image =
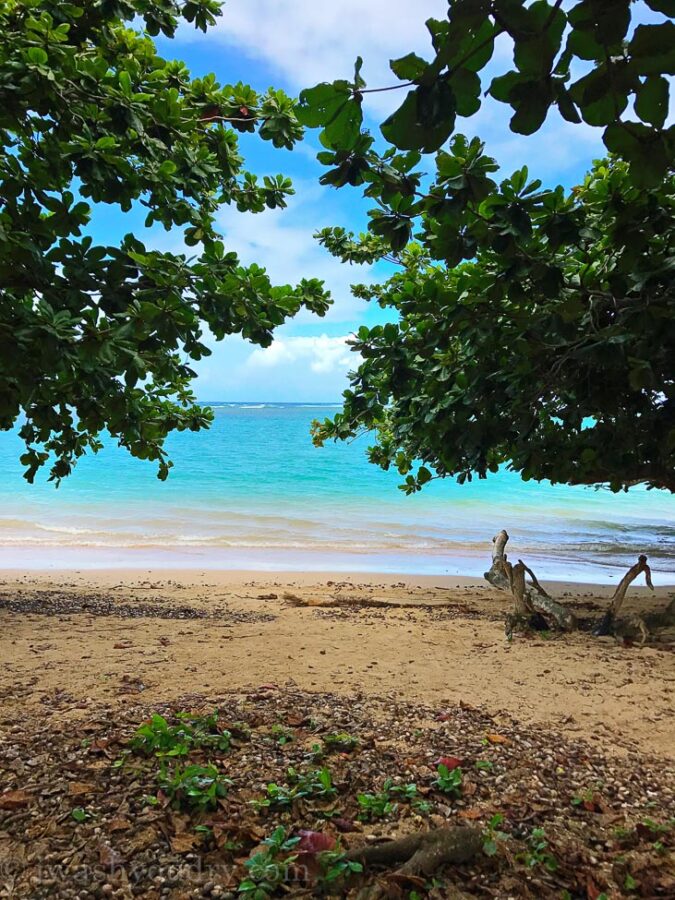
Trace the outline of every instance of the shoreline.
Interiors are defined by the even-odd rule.
[[[229,578],[243,572],[252,577],[323,577],[373,579],[444,579],[483,584],[483,574],[490,566],[490,544],[484,550],[453,555],[363,552],[287,551],[264,548],[217,551],[212,548],[191,548],[168,546],[160,548],[97,548],[56,545],[37,549],[33,546],[0,546],[0,573],[32,572],[42,575],[87,571],[92,577],[99,572],[135,573],[148,572],[163,574],[170,572],[214,574],[221,572]],[[512,556],[521,555],[542,582],[566,585],[568,590],[579,586],[612,587],[619,582],[636,557],[629,557],[625,563],[604,564],[576,559],[553,558],[512,548]],[[675,568],[660,569],[652,562],[652,579],[655,586],[666,588],[675,586]]]

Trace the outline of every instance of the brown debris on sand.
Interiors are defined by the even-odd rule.
[[[263,885],[266,870],[250,861],[283,839],[292,841],[276,853],[268,896],[409,897],[411,891],[432,897],[596,898],[604,891],[608,896],[667,897],[675,895],[674,845],[675,773],[663,761],[630,754],[626,759],[602,756],[582,742],[565,739],[550,729],[524,726],[502,715],[496,719],[471,704],[428,706],[401,701],[397,696],[374,697],[307,692],[267,685],[223,695],[187,695],[173,702],[101,707],[67,720],[46,708],[42,717],[26,711],[0,723],[0,898],[105,898],[186,900],[190,897],[234,898],[247,881]],[[160,757],[133,749],[130,743],[139,726],[158,712],[170,728],[185,722],[177,713],[209,714],[218,709],[216,735],[230,735],[221,745],[193,745],[186,756]],[[209,809],[186,803],[186,796],[165,785],[191,765],[212,766],[227,788]],[[404,850],[414,850],[457,827],[466,838],[463,854],[440,853],[438,865],[406,867]],[[364,871],[346,872],[343,865],[356,859],[365,862]],[[331,866],[342,866],[334,880],[327,880]]]

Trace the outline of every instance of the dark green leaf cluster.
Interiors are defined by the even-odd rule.
[[[322,128],[324,184],[360,186],[374,201],[367,234],[357,238],[341,229],[325,229],[316,236],[332,253],[346,262],[388,259],[400,263],[402,270],[379,286],[354,286],[354,293],[393,312],[398,322],[359,330],[352,344],[362,357],[340,415],[312,427],[316,444],[373,430],[378,437],[369,459],[386,469],[394,465],[405,478],[402,490],[413,494],[435,476],[455,475],[460,482],[509,464],[524,477],[571,483],[608,483],[614,491],[639,483],[675,490],[675,316],[673,282],[675,251],[673,162],[675,127],[665,127],[671,75],[675,66],[675,25],[659,18],[675,14],[673,0],[586,0],[568,9],[545,0],[450,0],[447,19],[427,21],[435,54],[430,62],[412,53],[390,64],[401,85],[368,89],[357,70],[353,83],[323,84],[301,94],[298,116],[307,125]],[[513,108],[512,129],[522,135],[537,132],[554,105],[566,121],[603,127],[610,159],[597,162],[583,184],[574,190],[546,189],[523,168],[498,184],[496,162],[485,154],[481,141],[454,134],[456,117],[475,114],[484,91]],[[354,127],[368,90],[390,90],[410,88],[402,105],[381,125],[388,149],[377,154],[372,136]],[[492,57],[496,39],[512,42],[514,68],[483,83],[480,73]],[[424,182],[418,167],[422,153],[435,153],[435,174]],[[635,9],[641,5],[656,23],[635,25]]]
[[[457,476],[459,481],[485,475],[507,462],[524,477],[570,483],[608,483],[615,491],[639,482],[675,490],[675,300],[673,282],[675,267],[675,180],[670,176],[659,188],[640,189],[632,182],[626,162],[599,161],[579,188],[545,190],[523,169],[498,185],[487,176],[496,168],[479,143],[459,137],[437,157],[437,178],[416,211],[417,238],[400,255],[401,270],[383,284],[357,288],[357,293],[397,312],[399,322],[359,330],[352,344],[364,360],[352,377],[342,413],[314,427],[315,442],[347,438],[366,430],[377,432],[377,444],[369,450],[371,460],[386,469],[393,465],[407,478],[402,490],[412,494],[436,474]],[[339,256],[347,238],[339,232],[321,237]],[[425,464],[411,475],[416,460]]]
[[[385,139],[400,150],[436,152],[455,131],[457,116],[469,117],[479,110],[483,91],[512,108],[511,130],[529,136],[540,128],[554,106],[566,121],[604,127],[604,145],[630,162],[635,183],[654,186],[667,170],[675,152],[675,126],[665,127],[669,97],[668,75],[675,74],[675,24],[669,20],[634,26],[634,7],[642,7],[671,18],[675,13],[674,0],[647,0],[646,4],[623,0],[584,0],[566,11],[559,0],[450,0],[447,19],[427,21],[434,53],[430,61],[412,53],[391,62],[391,68],[402,84],[369,90],[360,74],[362,60],[358,60],[353,81],[323,83],[301,93],[298,116],[305,125],[322,128],[321,140],[328,150],[320,160],[336,167],[323,180],[337,185],[362,183],[369,165],[367,154],[373,141],[361,133],[363,98],[370,91],[410,88],[404,102],[380,127]],[[497,39],[511,42],[514,68],[485,81],[480,74],[491,60]]]
[[[218,339],[235,332],[263,346],[270,343],[273,329],[304,306],[322,315],[329,301],[321,282],[309,279],[296,286],[273,286],[263,268],[245,267],[222,245],[214,217],[221,203],[252,212],[284,206],[293,186],[285,176],[258,178],[244,169],[236,132],[254,132],[277,147],[291,147],[303,135],[290,98],[273,88],[261,96],[245,84],[219,86],[213,75],[193,80],[184,64],[158,57],[151,35],[172,36],[182,18],[205,30],[221,12],[217,0],[117,0],[98,4],[82,0],[6,0],[0,8],[0,426],[9,430],[20,417],[26,450],[22,458],[28,480],[49,460],[54,481],[66,476],[79,456],[100,447],[99,434],[106,429],[135,456],[158,461],[162,479],[170,467],[162,444],[169,431],[206,428],[212,413],[197,406],[190,388],[192,363],[210,352],[202,339],[207,326]],[[87,233],[93,204],[112,204],[124,211],[145,209],[145,224],[179,229],[195,256],[151,249],[129,234],[117,245],[97,245]]]

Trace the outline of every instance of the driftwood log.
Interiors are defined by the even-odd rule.
[[[433,829],[374,844],[352,849],[345,855],[348,860],[360,862],[365,868],[369,866],[398,866],[389,877],[397,880],[407,878],[414,879],[418,877],[428,878],[444,865],[462,863],[468,861],[479,851],[483,840],[480,830],[466,826]],[[387,890],[379,886],[370,887],[360,896],[369,900],[388,896]]]
[[[533,571],[521,559],[514,565],[509,561],[505,549],[509,536],[504,528],[493,539],[492,566],[484,576],[488,582],[497,588],[511,593],[515,602],[515,617],[527,621],[537,614],[560,630],[569,631],[576,627],[575,617],[566,607],[552,598],[539,583]],[[529,584],[525,579],[529,575]]]
[[[647,556],[640,555],[636,564],[631,567],[621,580],[611,600],[610,606],[602,620],[592,633],[596,636],[613,635],[617,617],[623,604],[629,585],[644,571],[647,586],[653,591],[654,589],[651,577],[651,570],[648,564]],[[643,632],[643,644],[645,637]]]

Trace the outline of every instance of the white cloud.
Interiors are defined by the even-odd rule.
[[[343,264],[328,253],[313,237],[314,232],[325,226],[334,225],[338,217],[334,206],[326,199],[329,191],[312,182],[304,182],[296,180],[294,184],[298,194],[290,198],[287,210],[270,210],[257,214],[242,214],[232,207],[223,207],[218,216],[218,222],[223,232],[227,249],[235,251],[245,265],[256,263],[266,269],[274,284],[295,284],[303,278],[318,278],[324,280],[326,287],[331,291],[334,301],[324,321],[335,323],[353,322],[361,317],[366,303],[351,296],[350,285],[357,282],[369,283],[373,280],[372,267]],[[320,321],[309,313],[301,312],[294,321],[300,324]]]
[[[287,334],[287,328],[277,331],[274,343],[265,349],[251,345],[238,336],[230,336],[221,342],[209,341],[214,353],[195,365],[197,373],[196,390],[200,399],[208,401],[263,401],[336,402],[348,385],[347,373],[358,366],[360,357],[347,346],[348,335],[332,336],[300,336]]]
[[[324,375],[337,373],[343,375],[357,364],[356,358],[347,345],[348,336],[332,337],[325,334],[318,336],[294,336],[277,338],[269,348],[256,348],[247,359],[246,364],[247,368],[278,369],[299,363],[308,367],[312,373]]]
[[[355,58],[361,54],[365,62],[363,73],[367,81],[375,87],[397,82],[389,69],[388,61],[414,50],[431,56],[430,38],[424,23],[430,17],[444,19],[447,13],[447,0],[372,0],[342,0],[338,3],[329,3],[324,0],[293,0],[289,3],[278,0],[229,0],[215,29],[209,32],[209,37],[217,34],[223,42],[250,57],[268,64],[295,89],[338,78],[351,78]],[[372,109],[388,111],[398,104],[385,94],[374,94],[368,99]],[[180,37],[189,38],[185,30]]]

